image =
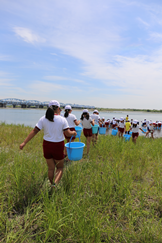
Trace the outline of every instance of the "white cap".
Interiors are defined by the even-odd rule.
[[[88,109],[84,109],[82,113],[88,113]]]
[[[139,121],[135,120],[134,119],[133,124],[137,124],[137,122]]]
[[[105,119],[105,117],[102,117],[102,119]]]
[[[153,124],[154,123],[150,120],[149,124]]]
[[[53,106],[57,106],[60,107],[60,103],[56,100],[51,100],[48,105],[49,107],[53,105]]]
[[[125,119],[122,117],[121,116],[120,121],[123,121]]]
[[[95,113],[99,113],[97,109],[96,109],[92,112]]]
[[[66,105],[65,108],[65,110],[72,110],[71,106],[70,105]]]

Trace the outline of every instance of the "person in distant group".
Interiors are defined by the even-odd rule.
[[[139,135],[139,131],[140,129],[143,133],[147,133],[145,132],[144,132],[142,128],[139,127],[138,122],[139,121],[135,120],[133,121],[132,130],[132,140],[135,144],[136,142],[136,141]]]
[[[159,120],[157,124],[158,129],[161,129],[161,122]]]
[[[118,135],[119,137],[123,137],[123,134],[125,130],[125,126],[124,119],[125,118],[121,117],[118,125]]]
[[[131,127],[133,124],[133,119],[131,119],[130,124],[131,122]]]
[[[146,136],[147,137],[149,133],[151,134],[151,138],[155,139],[154,138],[153,134],[154,132],[154,126],[152,121],[150,121],[147,129]]]
[[[146,127],[147,126],[146,123],[146,117],[142,123],[142,127]]]
[[[105,123],[106,129],[107,131],[109,129],[110,123],[110,119],[107,119]]]
[[[65,111],[64,116],[66,119],[68,123],[70,130],[71,131],[75,131],[75,126],[78,126],[80,123],[79,119],[78,121],[75,115],[73,114],[72,113],[72,109],[70,105],[66,105],[65,107]],[[70,142],[71,136],[67,136],[65,132],[64,134],[68,144],[69,140]],[[67,155],[67,151],[65,147],[65,158]],[[72,137],[72,142],[75,138],[76,137]]]
[[[125,124],[125,134],[129,134],[129,133],[131,129],[131,124],[129,119],[128,119]]]
[[[117,123],[117,119],[116,118],[112,120],[112,129],[115,129],[116,128],[118,124]]]
[[[100,127],[105,127],[106,126],[105,123],[106,125],[105,119],[106,118],[102,117],[101,122],[99,122]]]
[[[88,110],[86,109],[84,109],[80,119],[81,123],[83,127],[83,133],[86,138],[87,148],[87,156],[89,153],[91,140],[92,138],[92,130],[91,123],[93,127],[95,124],[94,120],[93,120],[89,114]]]
[[[94,120],[94,124],[99,126],[101,123],[101,118],[100,118],[98,110],[95,109],[93,112],[93,114],[89,117],[93,118],[91,119]],[[92,135],[93,144],[97,142],[98,136],[98,131],[97,133]]]
[[[126,119],[126,123],[129,119],[129,115],[127,115],[125,121]]]
[[[59,182],[61,178],[63,173],[64,159],[64,132],[68,137],[72,136],[76,136],[77,135],[76,131],[70,131],[69,126],[67,121],[64,117],[60,116],[60,111],[61,111],[59,102],[56,100],[52,100],[51,102],[50,100],[48,107],[44,116],[40,118],[34,129],[32,130],[24,141],[24,142],[20,144],[20,149],[22,150],[27,143],[41,130],[43,129],[44,131],[43,144],[43,150],[44,156],[46,160],[48,168],[48,177],[51,184],[51,187],[55,187]],[[53,183],[55,168],[56,167],[55,179]]]

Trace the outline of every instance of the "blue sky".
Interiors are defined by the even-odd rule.
[[[31,100],[47,101],[52,99],[56,99],[61,102],[88,105],[93,105],[97,107],[122,108],[162,109],[162,8],[162,4],[161,0],[99,0],[41,0],[37,1],[25,0],[0,0],[0,99],[5,98],[15,98]]]

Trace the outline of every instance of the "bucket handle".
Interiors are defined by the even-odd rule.
[[[72,135],[69,142],[69,150],[70,148],[71,141],[73,137],[73,135]],[[79,140],[80,143],[81,141],[80,140],[80,136],[78,136]]]

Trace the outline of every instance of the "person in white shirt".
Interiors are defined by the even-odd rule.
[[[100,125],[101,123],[101,118],[100,118],[98,110],[94,110],[92,115],[90,116],[96,125]],[[93,145],[96,141],[97,143],[98,135],[98,131],[97,133],[92,135]]]
[[[46,160],[48,168],[48,177],[51,184],[51,187],[55,187],[59,182],[61,178],[63,173],[64,157],[64,133],[68,136],[75,136],[77,135],[76,131],[70,131],[69,126],[67,121],[64,117],[60,116],[60,111],[61,111],[59,102],[57,100],[53,100],[49,102],[49,103],[45,116],[41,117],[35,127],[29,134],[22,144],[20,144],[20,149],[22,150],[27,143],[41,130],[43,129],[44,131],[43,144],[43,148],[44,156]],[[56,166],[55,180],[53,185],[53,183],[55,168]]]
[[[90,149],[90,145],[92,137],[93,133],[92,135],[92,130],[91,123],[94,127],[95,124],[94,121],[91,117],[90,115],[89,117],[89,113],[87,109],[84,109],[80,119],[81,123],[83,127],[83,133],[86,138],[87,148],[87,156],[88,154]]]
[[[125,126],[124,119],[125,118],[121,117],[118,125],[118,135],[119,137],[123,137],[123,134],[125,130]]]
[[[110,123],[110,119],[107,119],[105,123],[106,127],[106,130],[110,129],[109,128]]]
[[[154,122],[150,121],[148,126],[147,129],[148,131],[146,133],[146,138],[150,132],[151,135],[151,138],[155,139],[154,138],[153,134],[154,132],[154,128],[153,123]]]
[[[80,120],[79,122],[74,114],[72,114],[72,109],[70,105],[66,105],[65,107],[65,111],[64,116],[66,119],[68,123],[70,130],[71,131],[75,131],[75,126],[78,126],[80,124]],[[66,136],[65,132],[64,134],[67,141],[67,144],[70,140],[71,139],[71,141],[74,141],[75,137],[72,137],[72,140],[71,137],[72,136]],[[67,155],[67,151],[65,146],[65,158]]]
[[[106,118],[102,117],[101,122],[99,122],[100,127],[105,127],[106,125],[105,119]]]
[[[139,127],[138,122],[137,120],[134,120],[132,126],[132,140],[135,144],[136,142],[136,141],[139,135],[139,131],[140,129],[143,133],[147,133],[145,132],[144,132],[142,128]]]
[[[116,128],[118,124],[117,123],[117,119],[116,118],[112,120],[112,129],[115,129]]]

